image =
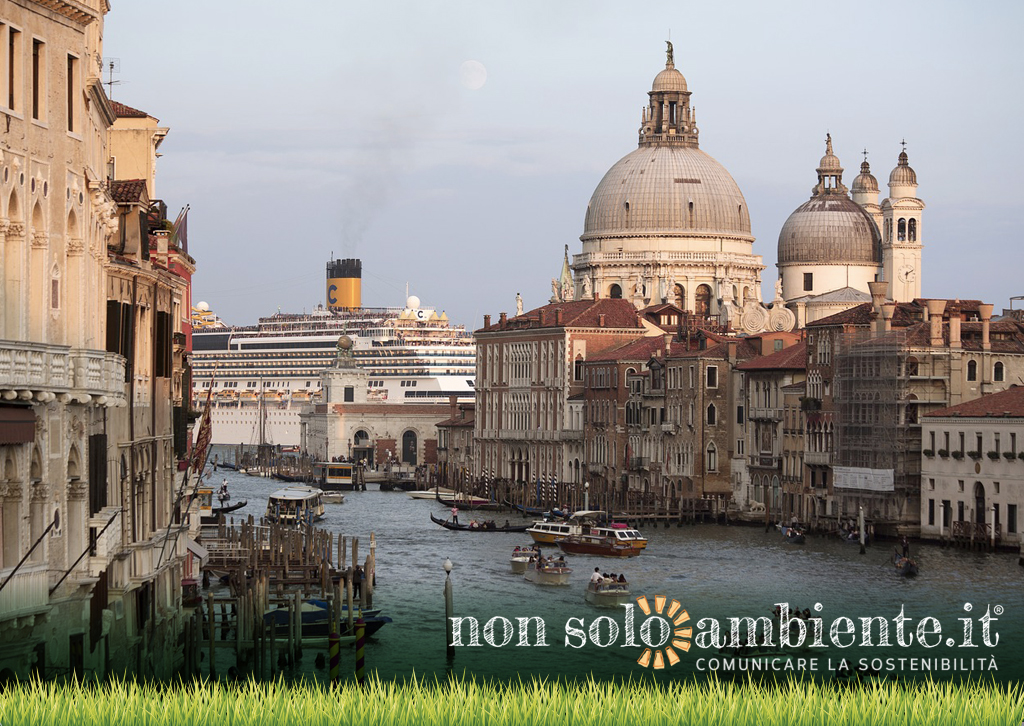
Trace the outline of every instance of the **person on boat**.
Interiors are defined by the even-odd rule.
[[[364,574],[362,566],[357,565],[353,572],[353,598],[360,598],[361,586]]]
[[[619,574],[618,579],[618,583],[621,584],[627,584],[626,578],[625,578],[624,574]]]
[[[457,525],[459,524],[458,517],[459,511],[457,506],[453,506],[451,510],[452,519],[453,523]]]
[[[506,519],[504,526],[505,529],[509,529],[511,527],[510,523],[508,519]]]
[[[909,558],[910,552],[910,546],[908,538],[905,534],[901,539],[902,554],[904,558]]]
[[[603,578],[598,567],[595,567],[593,574],[591,575],[590,582],[593,584],[601,584],[604,578]]]

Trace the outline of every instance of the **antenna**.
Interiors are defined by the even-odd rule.
[[[120,85],[122,81],[113,79],[113,73],[120,73],[120,58],[103,58],[103,64],[106,68],[108,73],[108,80],[103,84],[108,86],[108,98],[112,100],[113,96],[112,89],[114,85]]]

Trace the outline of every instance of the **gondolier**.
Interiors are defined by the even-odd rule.
[[[458,515],[459,511],[457,506],[452,506],[451,513],[452,521],[455,525],[459,524]]]

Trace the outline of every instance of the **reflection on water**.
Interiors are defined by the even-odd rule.
[[[989,606],[1004,609],[992,628],[999,636],[998,647],[883,648],[855,646],[800,654],[818,658],[819,674],[842,659],[915,657],[957,659],[936,677],[969,675],[949,668],[968,667],[971,659],[995,656],[999,670],[990,675],[1004,682],[1024,675],[1024,571],[1014,557],[918,545],[912,551],[922,570],[916,579],[902,579],[892,570],[892,544],[880,544],[861,556],[857,546],[813,537],[803,546],[785,544],[780,534],[749,527],[707,525],[644,529],[651,543],[643,555],[624,561],[576,555],[566,557],[575,571],[569,587],[542,587],[511,573],[508,560],[514,546],[529,543],[529,535],[452,532],[430,523],[429,514],[443,509],[436,501],[412,500],[401,492],[347,492],[345,504],[327,504],[327,517],[318,525],[331,531],[360,537],[360,558],[365,557],[370,531],[376,532],[378,573],[374,604],[395,620],[371,639],[366,650],[367,665],[386,677],[446,673],[442,561],[449,556],[455,565],[452,575],[456,615],[478,617],[482,628],[487,619],[540,616],[546,624],[546,647],[520,647],[517,638],[501,649],[485,646],[456,648],[455,670],[487,676],[540,675],[637,675],[646,672],[635,663],[643,648],[623,646],[623,633],[611,647],[565,647],[567,619],[582,618],[588,628],[596,617],[612,615],[621,626],[624,613],[594,608],[583,600],[586,583],[594,567],[626,574],[635,595],[662,595],[679,600],[691,615],[694,627],[703,618],[719,618],[727,631],[727,617],[768,616],[776,602],[804,609],[821,602],[827,643],[830,622],[839,617],[884,616],[890,620],[890,640],[896,641],[892,620],[903,609],[912,630],[923,617],[936,617],[943,626],[943,636],[963,640],[961,617],[973,616],[973,642],[982,645],[979,618]],[[248,499],[248,505],[236,514],[261,516],[268,494],[284,484],[222,470],[213,479],[228,478],[233,500]],[[661,678],[689,677],[699,658],[718,654],[695,647],[675,666],[656,674]],[[308,675],[325,676],[313,667],[314,654],[303,659]],[[488,519],[523,521],[518,515],[487,513]],[[990,672],[974,670],[974,677]]]

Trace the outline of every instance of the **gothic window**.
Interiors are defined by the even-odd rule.
[[[912,218],[908,221],[908,237],[909,241],[917,241],[917,220]]]
[[[997,362],[994,364],[993,375],[993,381],[1000,382],[1004,381],[1004,366],[1002,362]]]
[[[717,425],[717,410],[714,404],[710,404],[707,408],[706,417],[706,421],[707,425],[712,426]]]
[[[967,381],[977,381],[977,361],[972,360],[967,363]]]
[[[706,463],[706,472],[715,472],[718,470],[717,463],[717,448],[713,442],[708,445],[706,451],[706,455],[705,459]]]

